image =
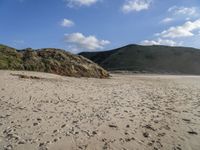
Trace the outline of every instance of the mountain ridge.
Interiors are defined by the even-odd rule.
[[[175,47],[159,45],[145,46],[138,45],[134,44],[131,44],[115,49],[109,51],[95,52],[83,52],[79,54],[93,61],[101,66],[106,69],[112,71],[120,71],[118,70],[125,71],[143,72],[154,73],[158,73],[181,74],[200,74],[200,50],[195,48],[187,47]]]

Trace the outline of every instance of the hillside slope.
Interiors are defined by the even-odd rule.
[[[80,77],[89,77],[102,78],[106,78],[109,76],[108,72],[96,64],[89,60],[81,56],[75,55],[65,51],[64,50],[48,48],[46,49],[32,50],[34,49],[17,50],[13,48],[4,45],[0,45],[0,69],[19,70],[23,70],[36,71],[52,73],[62,75]]]
[[[192,48],[180,47],[158,46],[147,46],[133,45],[129,45],[124,47],[109,51],[99,52],[84,52],[79,54],[97,63],[106,69],[111,70],[121,70],[134,71],[154,73],[162,73],[185,74],[200,74],[200,50]]]

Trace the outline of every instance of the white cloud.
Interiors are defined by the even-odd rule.
[[[188,21],[182,25],[181,26],[171,27],[169,29],[162,31],[164,32],[162,32],[155,35],[160,36],[164,38],[176,38],[189,37],[194,36],[194,31],[198,29],[200,29],[200,19],[197,20],[192,22],[190,21]]]
[[[195,7],[180,7],[174,6],[172,7],[171,7],[167,10],[170,12],[171,12],[176,15],[182,15],[193,16],[197,16],[198,14],[198,9]]]
[[[128,0],[123,4],[122,9],[122,10],[124,13],[128,13],[134,11],[140,12],[138,11],[140,11],[149,9],[150,5],[152,2],[152,0]]]
[[[81,33],[73,33],[71,34],[65,34],[65,42],[73,44],[74,46],[82,49],[93,50],[101,49],[104,48],[105,45],[110,44],[110,42],[106,40],[98,40],[95,36],[89,35],[91,36],[86,36]]]
[[[160,22],[164,23],[168,23],[173,21],[175,19],[168,17],[166,18],[165,18]]]
[[[14,44],[25,44],[25,41],[23,40],[14,40],[14,42],[13,40]]]
[[[27,45],[25,41],[23,40],[13,40],[12,43],[13,47],[17,47],[19,49],[23,49],[27,47]]]
[[[96,3],[96,2],[100,0],[65,0],[64,1],[68,3],[66,4],[70,7],[72,7],[79,6],[77,7],[84,6],[89,6]]]
[[[164,39],[158,38],[160,39],[154,40],[145,40],[140,43],[143,45],[161,45],[176,46],[181,46],[182,44],[182,42],[177,43],[177,42],[172,40]]]
[[[70,27],[74,26],[74,22],[68,19],[63,19],[62,23],[61,21],[61,26],[66,27]]]
[[[168,17],[162,20],[161,23],[167,23],[178,20],[184,20],[188,21],[193,19],[197,19],[200,15],[200,9],[197,7],[183,7],[173,6],[169,8],[168,11],[170,13],[170,17]]]

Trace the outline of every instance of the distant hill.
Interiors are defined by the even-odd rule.
[[[22,50],[17,50],[13,48],[4,45],[0,45],[0,69],[19,70],[23,70],[36,71],[52,73],[62,75],[80,77],[89,77],[102,78],[106,78],[109,76],[108,72],[96,64],[82,56],[72,54],[63,50],[57,49],[53,49],[51,48],[34,50],[30,48]]]
[[[110,51],[96,52],[84,52],[79,54],[95,62],[106,69],[112,71],[120,70],[123,71],[133,71],[137,72],[158,73],[183,74],[200,74],[200,50],[198,49],[183,47],[156,46],[149,46],[131,45],[127,45],[127,46],[116,49]]]

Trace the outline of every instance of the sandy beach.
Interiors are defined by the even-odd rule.
[[[0,150],[99,150],[196,150],[200,150],[200,77],[196,76],[149,75],[131,75],[113,74],[109,79],[79,78],[65,77],[51,74],[31,72],[15,71],[2,71],[0,73]]]

